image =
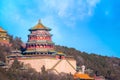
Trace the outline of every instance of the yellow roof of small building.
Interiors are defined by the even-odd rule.
[[[0,26],[0,32],[5,32],[7,31],[3,30]]]
[[[55,54],[60,55],[65,55],[65,54],[61,52],[58,52]]]
[[[62,52],[58,52],[58,54],[64,54]]]
[[[82,79],[86,79],[93,80],[95,79],[91,77],[87,74],[85,74],[75,73],[74,75],[74,79],[78,79],[76,78]]]

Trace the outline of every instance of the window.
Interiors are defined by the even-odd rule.
[[[62,56],[60,54],[59,59],[62,59]]]

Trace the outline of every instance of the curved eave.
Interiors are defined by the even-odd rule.
[[[49,28],[32,28],[28,30],[31,31],[42,30],[51,31],[51,29]]]
[[[0,38],[5,38],[9,39],[9,37],[5,36],[0,36]]]
[[[5,33],[7,33],[7,31],[3,31],[1,30],[0,32]]]
[[[0,61],[0,66],[2,66],[7,65],[2,61]]]
[[[31,36],[42,36],[40,37],[47,36],[53,36],[53,34],[48,35],[38,34],[29,34],[28,37]]]
[[[50,50],[47,52],[52,52],[56,53],[58,52],[54,50]]]
[[[0,32],[8,32],[6,31],[5,31],[0,25]]]
[[[27,50],[22,53],[31,53],[42,52],[47,52],[49,51],[44,51],[32,50]]]
[[[66,54],[57,52],[54,54],[57,55],[66,56]]]
[[[56,52],[52,52],[55,53],[52,55],[64,56],[66,56],[66,54],[57,54]]]
[[[29,41],[31,42],[27,42],[27,44],[38,44],[36,43],[41,44],[47,44],[45,43],[50,44],[56,44],[53,42],[41,41]]]

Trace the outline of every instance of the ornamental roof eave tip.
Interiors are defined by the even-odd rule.
[[[51,31],[51,29],[42,28],[34,29],[30,28],[32,29],[29,29],[29,31],[41,30],[44,30]]]
[[[0,32],[8,32],[6,31],[5,31],[0,25]]]
[[[62,55],[66,56],[66,54],[62,52],[56,52],[56,55]]]

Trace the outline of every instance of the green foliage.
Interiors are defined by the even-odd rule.
[[[11,45],[12,43],[12,48],[13,50],[17,49],[20,50],[21,46],[23,43],[21,39],[22,38],[16,37],[15,38],[11,35],[9,35],[10,41]]]
[[[9,46],[1,45],[0,46],[0,61],[6,62],[5,61],[5,56],[10,53],[10,47]]]
[[[0,67],[0,80],[9,80],[7,75],[5,69],[4,69]]]
[[[74,80],[72,75],[70,74],[66,74],[62,73],[58,75],[51,72],[47,72],[44,65],[43,66],[41,69],[41,71],[40,75],[39,80]]]
[[[41,69],[42,74],[46,74],[47,73],[44,65],[43,65]]]
[[[15,59],[10,69],[15,70],[20,70],[23,66],[22,62],[21,64],[17,59]]]
[[[11,46],[0,45],[0,61],[6,62],[5,61],[5,56],[10,54],[12,50],[16,50],[16,49],[20,50],[21,48],[21,46],[23,43],[21,39],[22,38],[16,37],[14,38],[13,36],[9,35],[10,41]]]

